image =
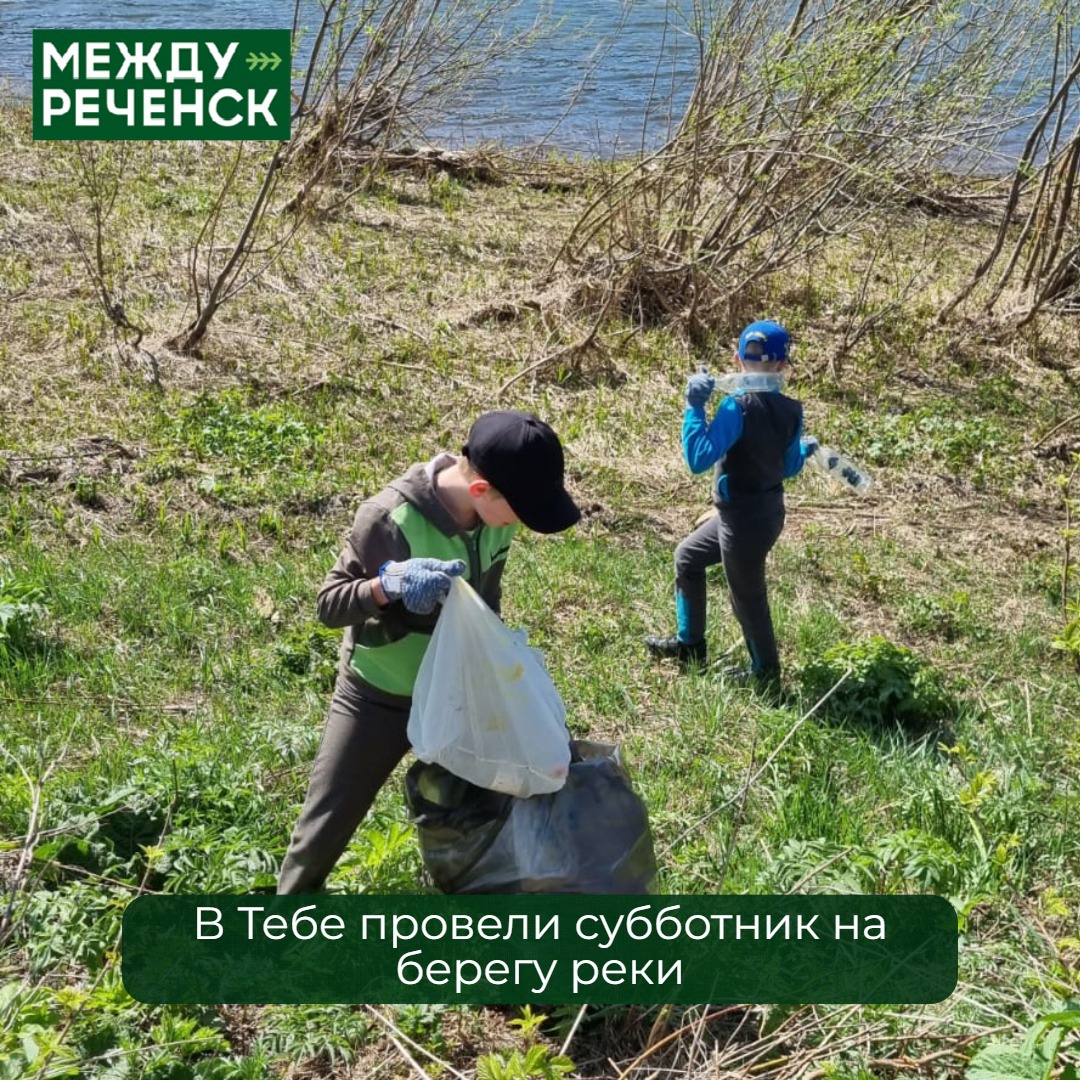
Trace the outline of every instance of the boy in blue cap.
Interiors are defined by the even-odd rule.
[[[681,542],[675,552],[677,633],[674,637],[647,637],[644,642],[655,657],[674,658],[684,664],[703,664],[706,658],[706,568],[723,563],[733,610],[743,632],[750,658],[749,668],[730,667],[723,674],[737,682],[775,683],[780,673],[780,662],[768,600],[765,573],[766,558],[781,533],[785,519],[783,480],[798,474],[817,441],[802,439],[803,411],[801,403],[776,389],[750,392],[741,390],[724,397],[710,422],[704,408],[716,385],[713,377],[703,370],[688,379],[682,437],[685,460],[694,474],[715,467],[714,500],[718,512]],[[736,358],[744,372],[780,374],[789,362],[790,336],[784,327],[773,321],[758,321],[745,328],[740,337]]]

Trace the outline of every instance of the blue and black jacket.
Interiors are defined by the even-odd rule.
[[[702,406],[688,406],[685,412],[682,433],[684,456],[692,472],[701,473],[711,467],[715,469],[714,502],[720,507],[760,501],[770,496],[782,499],[783,481],[798,474],[806,459],[802,442],[803,410],[800,402],[777,391],[761,392],[738,392],[722,399],[711,422]]]

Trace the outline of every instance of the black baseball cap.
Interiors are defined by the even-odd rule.
[[[532,413],[507,410],[483,413],[474,423],[462,451],[473,467],[503,495],[520,521],[533,531],[548,534],[561,531],[580,521],[580,511],[564,486],[564,452],[559,438],[551,427]]]

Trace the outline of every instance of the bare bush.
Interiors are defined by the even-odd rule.
[[[125,303],[126,272],[131,262],[130,253],[119,251],[110,241],[110,220],[114,212],[120,188],[133,157],[141,150],[128,143],[117,144],[76,141],[72,145],[72,172],[75,182],[75,196],[65,205],[64,222],[67,235],[93,285],[101,310],[111,323],[118,357],[127,366],[147,366],[149,379],[156,386],[161,386],[157,357],[141,344],[148,329],[134,320]]]
[[[677,320],[693,341],[704,341],[716,327],[745,318],[741,305],[763,278],[804,259],[834,236],[856,234],[883,206],[904,206],[921,197],[931,181],[940,188],[943,163],[969,175],[983,169],[997,139],[1016,120],[1010,110],[1021,102],[1039,23],[1034,6],[1001,2],[974,4],[921,0],[899,5],[889,0],[802,0],[794,7],[780,0],[747,0],[733,3],[697,3],[687,29],[698,40],[698,79],[680,125],[663,147],[635,162],[610,167],[606,184],[578,220],[551,269],[561,265],[596,292],[596,279],[613,280],[623,313],[640,323]],[[989,103],[995,93],[1004,105],[988,120]]]
[[[994,312],[1007,304],[1006,317],[1017,329],[1032,321],[1041,310],[1052,307],[1080,310],[1080,223],[1077,219],[1076,196],[1080,157],[1080,49],[1073,44],[1071,26],[1062,15],[1056,28],[1055,45],[1045,102],[1035,117],[1016,165],[994,243],[967,283],[944,306],[938,317],[942,321],[973,294],[980,283],[988,286],[982,302],[985,311]]]
[[[292,113],[292,138],[269,150],[240,148],[189,256],[189,271],[196,311],[194,319],[168,345],[181,353],[196,353],[219,307],[262,275],[285,250],[314,207],[316,193],[333,180],[342,199],[370,184],[397,139],[423,131],[467,90],[471,80],[498,59],[529,40],[533,29],[504,35],[505,14],[516,0],[320,0],[321,20],[311,39],[306,67]],[[230,204],[236,201],[245,158],[251,152],[262,158],[262,182],[237,234],[220,242]],[[295,56],[301,40],[298,2],[295,9],[292,42]]]

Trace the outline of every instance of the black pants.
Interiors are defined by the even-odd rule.
[[[278,894],[297,894],[319,891],[385,782],[410,748],[406,732],[411,700],[382,695],[346,674],[339,672],[322,739],[314,761],[305,800],[280,872],[277,889]]]
[[[717,516],[709,519],[680,543],[675,553],[676,591],[679,639],[693,644],[704,639],[706,622],[706,568],[722,562],[727,581],[732,609],[741,627],[750,655],[752,668],[757,672],[771,672],[779,669],[779,656],[768,600],[765,572],[766,558],[782,531],[785,519],[784,502],[771,499],[719,507]]]

